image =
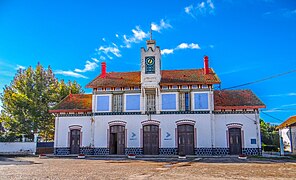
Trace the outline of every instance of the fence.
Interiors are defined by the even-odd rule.
[[[52,154],[54,151],[54,142],[37,142],[37,145],[36,154]]]
[[[0,154],[35,154],[36,152],[36,143],[34,142],[0,142]]]

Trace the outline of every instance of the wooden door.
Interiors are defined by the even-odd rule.
[[[194,155],[194,127],[193,125],[189,125],[185,124],[187,125],[180,125],[177,127],[178,135],[178,149],[179,155]]]
[[[241,133],[241,129],[239,128],[230,128],[229,131],[229,153],[232,155],[237,155],[242,153],[242,148]]]
[[[159,126],[155,125],[147,125],[143,127],[143,153],[149,155],[158,155],[159,153]]]
[[[74,129],[70,131],[70,154],[79,154],[80,152],[80,130]]]
[[[124,126],[116,125],[110,127],[110,133],[109,146],[110,154],[125,154],[125,128]]]

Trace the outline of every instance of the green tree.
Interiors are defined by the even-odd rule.
[[[269,123],[264,122],[264,120],[260,119],[260,126],[261,134],[262,146],[264,150],[266,146],[266,150],[271,149],[269,150],[274,149],[274,150],[279,148],[279,135],[277,130],[276,129],[276,125],[272,125]]]
[[[6,135],[17,136],[21,134],[25,134],[32,138],[34,132],[39,132],[40,136],[41,136],[48,140],[53,139],[54,129],[54,116],[48,112],[51,106],[53,106],[67,96],[70,92],[74,94],[79,93],[84,93],[81,87],[76,81],[65,83],[62,79],[60,82],[55,77],[50,67],[45,70],[39,62],[34,70],[31,66],[25,70],[19,69],[10,85],[4,87],[3,94],[0,95],[0,98],[3,104],[0,119],[0,124],[2,121],[6,130],[7,130]]]

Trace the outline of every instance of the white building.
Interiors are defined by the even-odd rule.
[[[147,40],[147,48],[141,48],[141,71],[135,72],[106,72],[106,63],[102,63],[102,73],[86,86],[93,89],[93,94],[70,94],[51,111],[56,116],[55,125],[55,154],[60,155],[81,153],[98,155],[121,154],[200,155],[255,154],[261,154],[259,113],[258,109],[266,106],[249,90],[230,90],[218,91],[213,89],[214,85],[220,84],[220,80],[213,70],[208,66],[208,57],[204,56],[204,68],[198,69],[176,70],[161,70],[161,51],[154,40]]]
[[[280,143],[281,155],[290,154],[296,155],[296,116],[291,116],[284,122],[277,127],[277,128],[279,131]]]

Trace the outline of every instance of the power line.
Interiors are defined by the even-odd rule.
[[[246,83],[239,85],[234,86],[226,88],[224,88],[221,90],[231,89],[239,87],[253,84],[257,83],[271,79],[286,75],[292,73],[296,72],[296,68],[295,70],[293,70],[282,73],[271,76],[261,79],[251,82]]]
[[[266,115],[282,123],[284,121],[280,119],[270,115],[261,110],[260,112],[261,112]]]

